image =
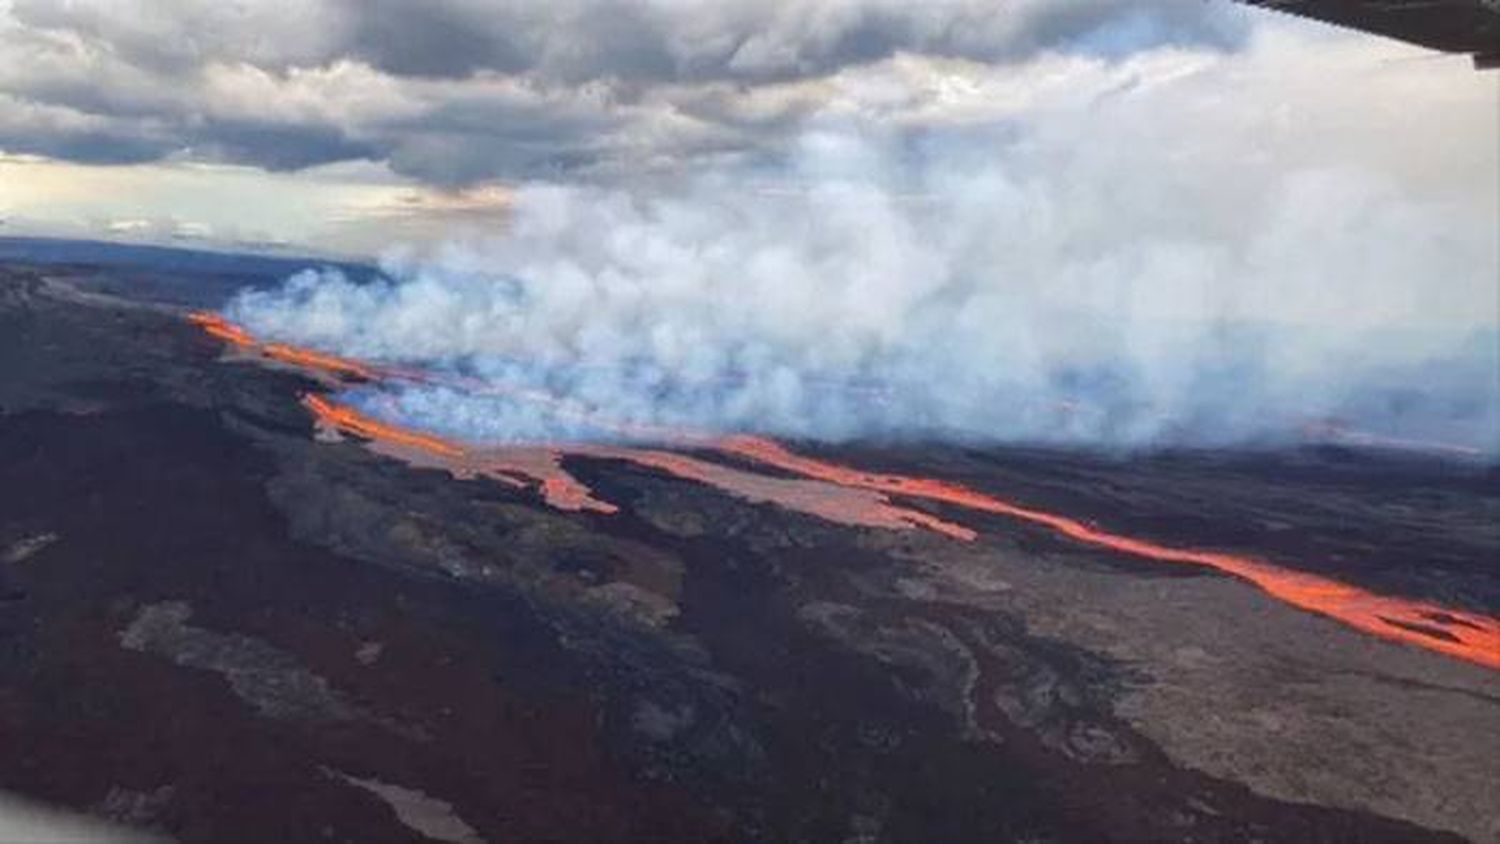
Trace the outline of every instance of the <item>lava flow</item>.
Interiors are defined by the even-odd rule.
[[[372,449],[423,467],[445,469],[460,479],[483,476],[520,488],[534,480],[539,493],[550,506],[569,511],[617,512],[617,507],[594,497],[590,489],[564,470],[560,464],[561,454],[553,449],[540,447],[472,448],[435,436],[416,432],[377,420],[350,407],[335,403],[317,395],[307,394],[301,400],[325,431],[354,435],[369,441]]]
[[[1452,610],[1434,604],[1376,594],[1328,578],[1275,566],[1249,557],[1217,552],[1175,548],[1102,530],[1072,518],[1009,503],[959,485],[932,479],[866,472],[795,454],[776,443],[762,438],[740,436],[726,439],[719,444],[721,450],[801,475],[838,484],[944,503],[971,510],[1001,515],[1044,526],[1075,541],[1151,560],[1210,568],[1248,581],[1279,600],[1332,618],[1372,635],[1421,647],[1500,670],[1500,619]]]
[[[564,454],[627,462],[687,480],[713,486],[745,501],[774,503],[783,508],[850,525],[892,529],[923,528],[960,540],[974,540],[976,533],[917,510],[893,505],[883,493],[814,480],[770,477],[667,451],[581,444],[557,448],[529,446],[490,447],[460,444],[392,425],[310,393],[302,401],[324,428],[368,439],[376,450],[421,466],[444,468],[459,477],[485,476],[520,488],[532,480],[545,501],[557,509],[616,513],[616,505],[597,499],[589,488],[560,466]]]
[[[336,404],[316,395],[306,394],[302,401],[318,420],[339,431],[353,434],[374,441],[410,448],[442,458],[457,458],[463,455],[462,449],[438,437],[417,433],[373,419],[348,407]]]
[[[243,329],[220,316],[211,312],[195,311],[188,315],[188,320],[201,328],[210,335],[237,347],[246,348],[254,348],[259,345],[255,338]]]
[[[744,500],[770,503],[838,523],[894,529],[924,528],[961,541],[976,539],[974,530],[892,502],[892,496],[921,499],[973,511],[999,515],[1038,525],[1077,542],[1141,558],[1213,569],[1251,583],[1278,600],[1333,619],[1380,638],[1410,644],[1500,671],[1500,619],[1418,601],[1380,595],[1317,575],[1287,569],[1249,557],[1213,551],[1175,548],[1103,530],[1072,518],[1011,503],[956,484],[935,479],[867,472],[793,453],[774,441],[746,435],[710,440],[697,435],[683,440],[801,476],[793,479],[766,476],[670,451],[595,445],[490,447],[462,444],[374,419],[352,408],[309,394],[302,400],[324,430],[360,436],[378,450],[420,465],[444,468],[461,477],[487,476],[518,487],[534,483],[547,504],[562,509],[615,513],[618,507],[594,497],[591,490],[561,466],[563,453],[626,461],[688,480],[713,486]],[[281,344],[262,344],[241,328],[214,314],[194,313],[190,319],[216,338],[271,359],[334,375],[375,380],[410,377],[322,353]],[[530,397],[522,390],[510,394],[523,401]]]
[[[370,381],[379,380],[381,373],[363,364],[318,351],[279,343],[262,343],[241,327],[214,313],[198,311],[189,314],[188,319],[209,334],[247,352],[258,354],[266,358],[310,370],[343,378]]]
[[[809,514],[840,524],[891,529],[922,528],[959,540],[970,541],[978,536],[973,530],[941,519],[921,511],[893,504],[885,494],[878,491],[834,484],[818,479],[792,479],[763,475],[695,458],[675,452],[634,448],[581,447],[570,450],[593,457],[618,459],[670,474],[678,478],[712,486],[747,501],[773,503],[785,509]]]

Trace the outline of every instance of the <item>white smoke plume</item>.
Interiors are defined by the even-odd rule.
[[[381,280],[358,284],[334,272],[303,272],[275,290],[242,293],[228,311],[254,331],[355,357],[409,363],[454,375],[454,383],[354,396],[373,412],[443,433],[500,441],[609,437],[644,425],[816,438],[901,437],[1128,446],[1284,441],[1308,424],[1332,420],[1383,435],[1438,440],[1500,453],[1499,238],[1495,224],[1493,126],[1424,126],[1422,109],[1450,114],[1464,103],[1414,103],[1404,116],[1342,99],[1349,78],[1307,79],[1288,97],[1287,73],[1319,71],[1261,48],[1259,58],[1188,61],[1161,75],[1139,70],[1117,86],[960,130],[873,132],[830,119],[808,126],[796,153],[774,167],[742,165],[664,186],[527,185],[517,191],[511,225],[500,235],[387,258]],[[562,396],[566,405],[527,400],[517,389]],[[1482,137],[1444,141],[1456,129]]]

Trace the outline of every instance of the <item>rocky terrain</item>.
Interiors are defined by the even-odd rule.
[[[1090,547],[1024,521],[913,499],[896,503],[972,529],[972,542],[929,530],[841,523],[602,453],[563,457],[563,467],[618,512],[556,510],[534,489],[397,460],[351,437],[320,437],[300,397],[329,387],[298,368],[237,359],[185,318],[170,290],[137,292],[97,267],[0,267],[0,742],[0,790],[130,829],[185,841],[807,840],[811,841],[1500,840],[1500,671],[1385,639],[1289,605],[1236,578]],[[1132,457],[909,444],[798,448],[848,465],[942,478],[1164,543],[1256,554],[1285,567],[1491,619],[1500,613],[1500,476],[1487,465],[1323,448],[1252,454],[1174,454]],[[1440,637],[1460,621],[1436,619],[1424,636]]]

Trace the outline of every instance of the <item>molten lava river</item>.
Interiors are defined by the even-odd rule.
[[[744,500],[769,503],[841,524],[890,529],[924,529],[963,543],[979,538],[975,530],[901,503],[920,499],[953,510],[996,515],[1043,528],[1076,543],[1162,563],[1211,569],[1247,582],[1277,600],[1336,620],[1365,633],[1500,670],[1500,619],[1416,600],[1378,594],[1322,576],[1286,568],[1252,557],[1218,551],[1173,547],[1109,531],[1064,515],[1027,507],[939,479],[869,472],[797,454],[773,440],[749,436],[710,437],[653,431],[645,438],[733,457],[738,465],[763,465],[780,471],[771,476],[670,450],[595,444],[500,446],[460,442],[396,425],[320,395],[307,394],[302,399],[323,438],[358,437],[376,451],[422,466],[444,468],[459,477],[486,477],[520,488],[532,488],[548,505],[564,510],[613,514],[619,510],[562,468],[564,454],[625,461],[688,481],[709,485]],[[196,311],[189,319],[243,356],[298,368],[331,383],[397,381],[432,382],[439,376],[376,366],[286,344],[263,342],[217,314]],[[531,390],[504,391],[518,400],[544,402],[570,413],[563,399]]]

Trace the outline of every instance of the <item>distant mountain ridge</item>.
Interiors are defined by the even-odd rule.
[[[369,265],[329,257],[263,254],[194,248],[75,239],[28,236],[0,236],[0,260],[47,264],[95,265],[183,272],[216,273],[282,277],[311,266],[329,266],[360,275],[373,270]]]
[[[109,294],[193,307],[219,308],[236,292],[247,287],[269,287],[298,272],[314,268],[335,268],[354,280],[369,279],[379,271],[372,265],[318,256],[273,255],[127,243],[27,236],[23,237],[0,237],[0,263],[14,263],[56,267],[72,274],[90,276],[90,287]]]

